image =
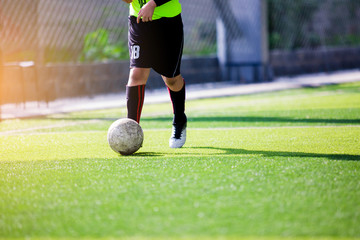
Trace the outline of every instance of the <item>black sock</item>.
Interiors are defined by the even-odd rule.
[[[141,113],[144,101],[145,85],[140,85],[138,86],[126,86],[127,111],[128,111],[127,117],[134,120],[139,123],[140,121]]]
[[[177,92],[173,91],[168,88],[169,92],[173,107],[173,111],[174,115],[173,124],[181,124],[185,122],[186,121],[185,112],[185,95],[186,97],[185,90],[185,82],[181,90]]]

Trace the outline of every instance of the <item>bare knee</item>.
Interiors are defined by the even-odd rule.
[[[165,84],[169,87],[171,87],[175,85],[177,81],[177,79],[175,78],[168,78],[164,77]]]
[[[184,84],[184,81],[181,75],[179,75],[173,78],[168,78],[163,76],[163,79],[166,85],[173,91],[180,91],[182,88]]]
[[[146,68],[132,68],[130,71],[128,83],[128,84],[126,85],[131,86],[145,85],[147,81],[150,71],[150,69]]]

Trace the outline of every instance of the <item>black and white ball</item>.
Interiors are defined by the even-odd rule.
[[[110,146],[114,151],[123,155],[130,155],[136,152],[142,145],[144,136],[142,129],[139,124],[135,121],[131,119],[127,118],[123,118],[116,121],[109,127],[107,135],[107,139]]]

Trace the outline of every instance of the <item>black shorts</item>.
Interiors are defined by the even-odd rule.
[[[163,76],[171,78],[180,74],[180,68],[184,42],[183,25],[181,16],[180,14],[172,18],[162,18],[148,22],[140,22],[139,25],[136,21],[136,17],[132,16],[129,17],[129,29],[128,40],[130,60],[130,67],[147,68],[151,68]]]

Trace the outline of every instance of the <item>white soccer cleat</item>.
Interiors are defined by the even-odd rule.
[[[185,123],[180,125],[174,124],[173,123],[172,131],[172,135],[170,139],[169,140],[169,144],[170,148],[180,148],[185,144],[186,140],[186,133],[187,121],[185,121]]]

